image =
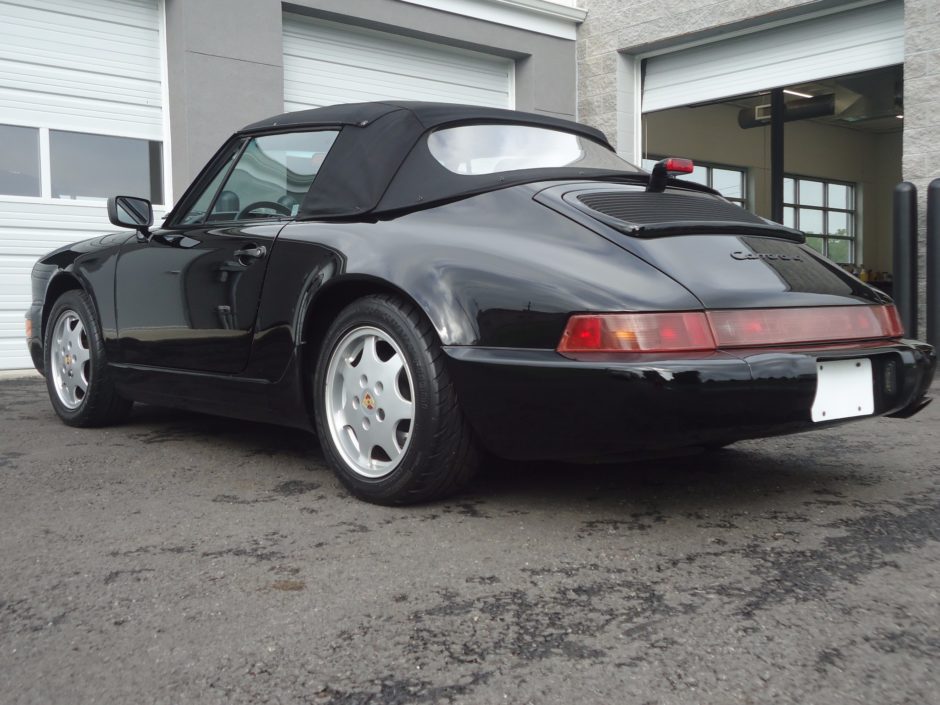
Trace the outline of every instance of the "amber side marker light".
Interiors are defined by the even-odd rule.
[[[25,321],[25,334],[26,338],[32,338],[32,321],[28,317]]]
[[[755,309],[696,312],[593,314],[582,314],[571,316],[557,348],[558,353],[611,352],[652,353],[706,351],[727,348],[742,348],[892,339],[904,335],[898,312],[893,305],[809,308]]]

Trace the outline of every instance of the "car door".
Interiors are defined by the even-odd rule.
[[[235,141],[215,159],[216,166],[204,188],[186,200],[163,228],[125,243],[118,259],[115,286],[120,355],[124,363],[231,374],[246,368],[267,265],[279,232],[296,214],[336,133],[319,131],[264,135]]]

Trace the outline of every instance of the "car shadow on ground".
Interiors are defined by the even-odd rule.
[[[744,442],[726,449],[677,457],[612,464],[577,464],[550,462],[517,462],[494,458],[487,459],[478,478],[459,496],[425,506],[433,507],[456,503],[482,513],[482,506],[540,510],[573,505],[630,511],[654,505],[662,511],[694,512],[698,506],[711,510],[747,511],[749,505],[765,509],[801,496],[813,503],[837,505],[863,487],[880,483],[877,468],[867,471],[840,456],[850,443],[836,433],[826,432],[772,440]],[[208,455],[217,444],[244,456],[277,456],[277,472],[297,473],[299,479],[315,472],[323,480],[329,473],[315,435],[301,430],[137,404],[127,429],[130,437],[146,445],[172,441],[205,442]]]

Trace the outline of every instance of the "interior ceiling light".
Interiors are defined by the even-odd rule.
[[[898,119],[903,119],[904,117],[904,115],[902,114],[897,114],[895,117]]]
[[[783,89],[783,93],[803,98],[812,98],[814,95],[790,89]]]

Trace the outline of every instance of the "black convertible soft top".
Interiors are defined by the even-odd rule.
[[[611,149],[602,131],[575,122],[545,115],[478,106],[423,102],[389,101],[340,105],[282,114],[247,126],[237,134],[247,135],[315,128],[340,128],[339,133],[298,213],[299,217],[342,218],[389,214],[521,183],[562,178],[582,178],[622,172],[572,167],[529,169],[478,175],[455,174],[444,167],[430,154],[425,138],[428,133],[441,127],[463,124],[511,123],[549,128],[579,134]]]

